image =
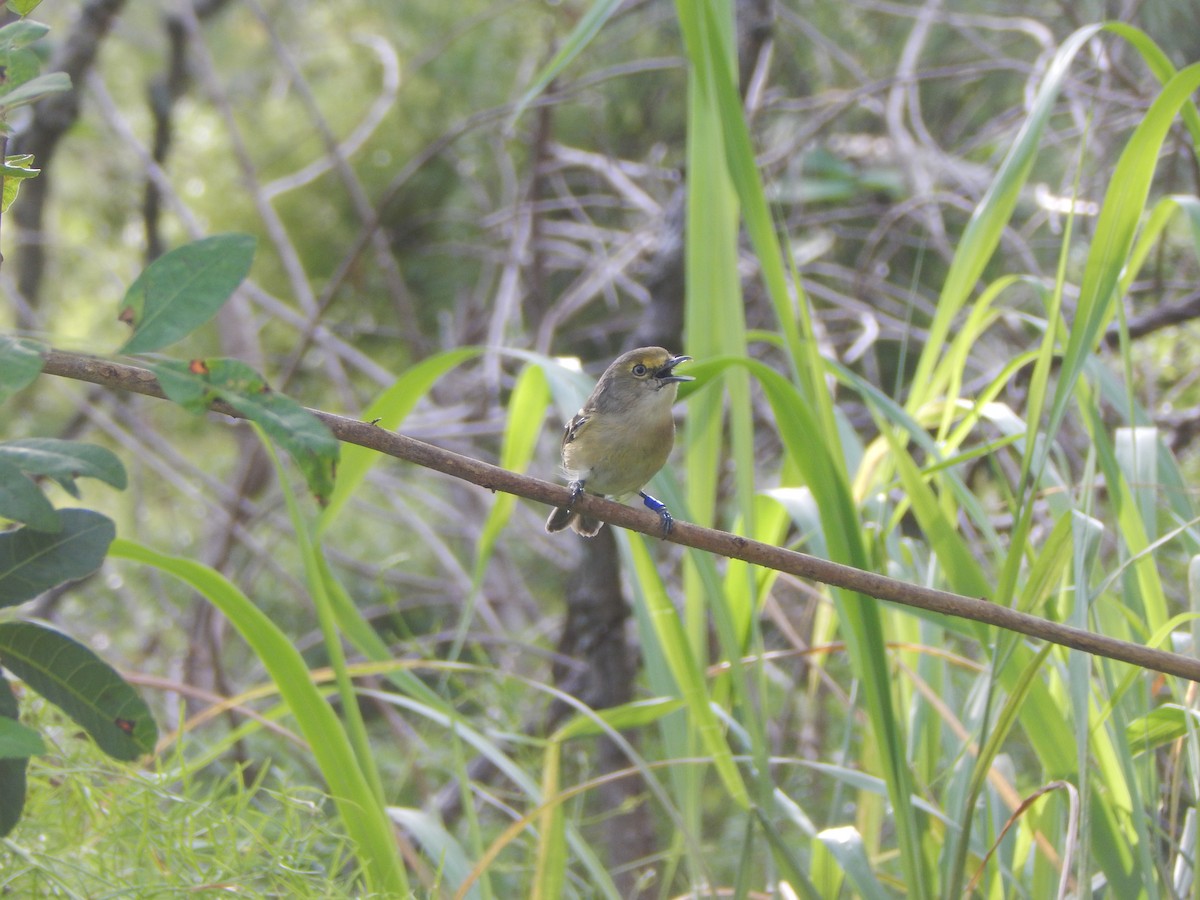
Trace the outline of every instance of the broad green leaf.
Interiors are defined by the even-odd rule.
[[[311,492],[322,503],[327,501],[333,489],[335,469],[339,454],[339,444],[325,425],[290,397],[272,391],[260,375],[243,362],[226,359],[206,359],[184,363],[169,361],[150,365],[168,398],[197,414],[204,412],[215,400],[223,401],[257,424],[293,458],[304,476]]]
[[[508,402],[508,417],[499,462],[501,467],[511,471],[524,472],[527,468],[542,429],[550,394],[544,369],[538,365],[528,365],[518,377]],[[493,503],[477,540],[471,587],[465,601],[448,658],[457,659],[465,642],[476,612],[480,590],[497,540],[510,519],[516,500],[514,494],[500,493]]]
[[[28,15],[41,4],[42,0],[7,0],[7,6],[14,12],[23,17]]]
[[[7,176],[22,178],[35,177],[41,170],[30,167],[34,159],[34,154],[16,154],[5,157],[0,170]]]
[[[0,95],[0,111],[6,112],[14,108],[34,102],[50,94],[69,91],[72,86],[69,76],[63,72],[54,72],[35,77],[25,82],[7,93]]]
[[[0,663],[34,690],[56,705],[87,731],[104,752],[119,760],[132,761],[153,750],[157,737],[157,728],[146,704],[131,686],[112,668],[87,647],[62,633],[32,622],[15,621],[0,624]]]
[[[26,792],[26,771],[29,757],[23,758],[0,759],[0,839],[10,833],[19,820],[23,811]],[[16,722],[19,714],[18,704],[8,681],[0,670],[0,716],[6,721]]]
[[[36,51],[26,48],[11,48],[0,50],[0,64],[4,65],[4,78],[0,80],[0,104],[5,104],[10,96],[20,88],[38,78],[41,72],[41,57]]]
[[[96,512],[84,509],[59,510],[61,531],[51,534],[26,527],[0,534],[0,606],[9,606],[26,601],[57,585],[85,577],[99,568],[115,535],[115,528],[111,520]]]
[[[270,389],[264,378],[250,366],[237,360],[219,358],[193,359],[189,362],[167,361],[150,365],[167,397],[193,414],[204,414],[215,401],[231,402],[229,398],[241,398],[268,393]]]
[[[802,861],[796,859],[797,843],[791,834],[785,838],[774,820],[759,806],[754,811],[772,852],[772,858],[778,868],[781,881],[786,881],[796,895],[804,900],[820,900],[824,897],[837,896],[840,887],[832,886],[828,893],[820,890],[811,875],[818,874],[821,861],[830,858],[822,844],[816,843],[810,858]],[[801,809],[781,791],[777,790],[775,794],[776,805],[781,807],[784,815],[791,815],[793,819],[806,820]],[[839,876],[838,885],[842,882]]]
[[[928,874],[919,851],[922,827],[914,812],[912,774],[907,756],[902,720],[892,700],[892,680],[879,608],[874,601],[848,591],[834,590],[833,597],[839,625],[864,688],[864,700],[869,713],[894,812],[898,840],[904,849],[900,859],[918,895]],[[757,379],[775,413],[777,425],[791,462],[801,472],[804,484],[813,492],[830,558],[862,569],[868,566],[857,509],[848,483],[841,441],[835,440],[820,426],[819,406],[814,410],[798,389],[772,368],[752,359],[742,362]]]
[[[42,23],[25,20],[20,20],[9,23],[0,29],[0,53],[28,46],[45,36],[50,30],[49,26]],[[26,14],[18,8],[18,3],[9,1],[7,5],[22,16]]]
[[[0,334],[0,402],[33,382],[40,373],[43,365],[42,352],[44,346],[34,341]]]
[[[230,233],[212,236],[178,247],[151,263],[130,286],[121,305],[119,319],[133,326],[133,334],[121,349],[122,354],[142,353],[157,350],[181,339],[211,319],[249,273],[255,249],[255,237],[244,234]]]
[[[81,494],[74,480],[80,477],[93,477],[122,491],[127,485],[126,472],[118,457],[108,449],[97,445],[51,438],[11,440],[0,444],[0,459],[11,463],[31,476],[45,476],[51,478],[72,496],[78,498]]]
[[[12,463],[0,457],[0,517],[25,524],[41,532],[57,532],[61,528],[56,510],[34,482]]]
[[[25,758],[45,752],[45,744],[40,734],[33,729],[23,725],[14,719],[0,714],[0,761],[9,761]]]

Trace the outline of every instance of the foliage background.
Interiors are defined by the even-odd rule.
[[[1186,3],[737,3],[737,78],[774,229],[812,307],[806,343],[841,365],[816,372],[795,349],[751,225],[738,243],[738,199],[721,177],[732,138],[709,120],[688,66],[689,3],[624,2],[539,99],[518,112],[518,101],[589,10],[583,3],[199,4],[172,12],[111,2],[39,8],[60,53],[81,11],[113,17],[91,40],[100,52],[81,84],[79,117],[43,163],[44,221],[5,221],[3,330],[33,334],[62,349],[111,354],[126,337],[114,304],[157,248],[216,231],[249,231],[260,240],[250,284],[175,355],[243,358],[304,404],[353,416],[419,361],[445,372],[412,390],[403,432],[490,461],[529,440],[532,471],[554,472],[559,422],[576,408],[582,387],[549,364],[550,385],[521,388],[525,362],[502,349],[581,357],[594,370],[629,345],[659,342],[708,364],[707,388],[689,398],[680,464],[659,485],[677,515],[837,556],[836,520],[870,569],[991,597],[1147,643],[1193,606],[1195,381],[1196,224],[1181,206],[1124,289],[1122,319],[1107,319],[1063,424],[1044,433],[1051,461],[1026,481],[1032,451],[1011,436],[1040,428],[1060,370],[1008,367],[1024,354],[1067,347],[1104,200],[1120,155],[1161,87],[1130,40],[1106,34],[1074,57],[1003,231],[945,345],[936,334],[937,312],[966,229],[1024,124],[1053,54],[1079,26],[1108,19],[1136,23],[1177,67],[1200,59],[1200,39]],[[613,741],[565,741],[560,785],[545,780],[567,708],[550,684],[596,708],[674,693],[670,643],[643,612],[659,593],[682,611],[681,639],[698,671],[740,652],[759,662],[708,683],[759,806],[741,811],[711,768],[668,763],[711,755],[696,720],[678,712],[630,731],[642,777],[666,762],[657,793],[630,777],[565,800],[567,891],[599,893],[591,852],[622,896],[668,896],[701,885],[770,890],[797,859],[815,895],[948,895],[981,869],[983,894],[1047,896],[1060,875],[1160,897],[1187,894],[1195,845],[1196,753],[1190,687],[1052,652],[1044,658],[992,634],[890,610],[847,628],[852,599],[694,559],[606,536],[593,546],[542,534],[543,509],[518,503],[498,521],[485,491],[384,462],[322,537],[331,568],[398,659],[425,661],[422,679],[481,735],[489,751],[466,745],[375,681],[362,700],[388,803],[445,827],[407,825],[422,891],[451,890],[512,820],[535,808],[529,789],[494,771],[498,753],[550,791],[632,764]],[[329,662],[281,488],[254,435],[165,405],[44,379],[6,406],[1,436],[81,436],[114,447],[132,474],[128,492],[88,491],[126,538],[218,569],[289,635],[314,669]],[[31,810],[6,847],[5,886],[87,892],[116,875],[91,865],[55,874],[32,838],[43,827],[129,873],[191,841],[117,842],[130,821],[153,821],[143,834],[183,835],[170,797],[185,797],[222,825],[229,846],[257,846],[262,827],[313,866],[287,890],[350,891],[338,829],[316,816],[311,834],[280,816],[277,833],[246,810],[285,808],[315,780],[310,754],[236,713],[196,721],[162,753],[195,776],[169,787],[116,772],[93,829],[62,813],[86,801],[50,791],[84,751],[67,739],[34,766]],[[215,697],[236,697],[268,680],[263,665],[204,599],[151,570],[115,562],[90,581],[39,599],[33,611],[81,637],[144,685],[166,731],[181,726]],[[505,845],[477,889],[502,896],[556,884],[539,859],[561,823],[543,820]],[[1153,162],[1152,198],[1197,195],[1196,137],[1177,122]],[[226,878],[270,894],[277,872],[227,872],[197,857],[160,868],[167,884],[206,885]],[[718,357],[753,358],[784,377],[819,427],[804,433],[756,378]],[[807,457],[830,460],[845,493],[825,503]],[[903,780],[922,803],[907,839],[895,808]],[[1060,783],[1012,829],[1000,832],[1017,799]],[[17,148],[39,136],[34,114],[14,123]],[[485,350],[454,367],[439,354],[467,345]],[[975,419],[943,399],[994,402]],[[860,387],[862,382],[908,408],[906,420]],[[1048,755],[1038,732],[1069,737],[1059,756]],[[872,663],[854,656],[874,639],[891,648]],[[1148,584],[1164,599],[1159,621],[1144,608]],[[1020,275],[989,308],[987,287]],[[1161,710],[1181,712],[1148,737]],[[837,406],[823,419],[818,384]],[[148,217],[147,184],[162,212]]]

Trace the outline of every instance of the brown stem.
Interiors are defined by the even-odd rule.
[[[1113,638],[1042,618],[981,599],[912,584],[718,530],[676,521],[668,541],[798,576],[882,600],[988,624],[1096,655],[1200,682],[1200,660]],[[510,471],[356,420],[317,410],[311,410],[341,441],[352,443],[456,477],[493,491],[501,491],[555,507],[566,504],[571,497],[568,488]],[[85,356],[50,350],[46,352],[43,372],[161,398],[163,394],[153,374],[144,369]],[[658,538],[662,534],[659,515],[585,493],[575,504],[586,516]],[[243,418],[236,410],[217,402],[212,410],[232,417]]]

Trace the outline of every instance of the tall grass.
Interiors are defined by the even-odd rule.
[[[446,632],[400,661],[328,562],[377,458],[348,449],[329,506],[313,516],[286,496],[295,555],[329,671],[318,672],[249,594],[207,567],[124,540],[114,555],[180,578],[221,609],[251,647],[280,702],[218,749],[279,719],[299,726],[303,758],[331,795],[352,849],[335,842],[331,860],[353,851],[367,887],[383,896],[618,896],[588,802],[607,780],[637,779],[659,837],[642,897],[763,892],[806,897],[1063,896],[1103,887],[1110,896],[1174,897],[1194,891],[1200,759],[1192,686],[975,624],[891,607],[849,592],[787,582],[766,571],[618,535],[644,663],[643,697],[603,712],[490,661],[474,631],[492,567],[506,548],[525,565],[534,537],[519,528],[513,498],[489,498],[478,528],[460,541],[459,508],[412,493],[431,524],[421,545],[398,552],[401,567],[427,551],[462,559],[462,610]],[[1074,32],[1055,50],[996,173],[955,243],[911,371],[894,391],[822,353],[818,316],[768,198],[737,85],[732,8],[728,0],[678,0],[676,10],[688,68],[686,352],[695,357],[676,466],[656,483],[679,517],[971,595],[1138,642],[1168,645],[1200,632],[1200,537],[1192,491],[1133,388],[1134,349],[1123,324],[1123,295],[1170,228],[1186,228],[1200,249],[1200,199],[1154,196],[1154,173],[1169,133],[1180,121],[1200,147],[1199,65],[1176,72],[1148,36],[1128,26],[1092,25]],[[1125,42],[1163,86],[1126,139],[1093,228],[1067,222],[1054,280],[1039,279],[1001,251],[1072,67],[1100,40]],[[554,360],[522,353],[528,365],[507,388],[498,458],[514,469],[531,465],[546,421],[578,405],[580,380]],[[381,394],[363,415],[393,429],[451,370],[484,351],[463,348],[427,358]],[[521,108],[585,49],[618,8],[601,0],[535,81]],[[1029,345],[985,378],[973,377],[972,351],[1014,317],[1025,327]],[[774,321],[754,331],[747,325],[740,256],[745,236]],[[410,744],[385,745],[358,706],[362,699],[402,719]],[[590,742],[601,734],[625,755],[626,769],[597,776]],[[449,784],[465,811],[457,826],[439,822],[428,797]],[[521,716],[553,701],[571,712],[547,735]],[[835,401],[835,390],[868,411],[857,432]],[[1098,348],[1114,322],[1123,338],[1108,358]],[[802,628],[780,609],[783,597],[809,617]],[[758,459],[763,428],[779,456]],[[477,775],[469,758],[485,760],[498,779]],[[177,774],[211,761],[214,751],[173,769]],[[1089,231],[1081,267],[1073,259],[1081,231]],[[716,474],[728,463],[728,493]]]
[[[718,521],[712,474],[726,435],[737,472],[735,510],[723,523],[772,540],[784,535],[781,519],[759,513],[743,477],[753,469],[746,377],[755,379],[772,409],[784,450],[781,483],[810,495],[818,517],[795,520],[832,559],[879,568],[1138,641],[1164,642],[1189,616],[1170,617],[1161,557],[1195,552],[1195,513],[1178,470],[1128,388],[1109,397],[1125,420],[1113,428],[1100,411],[1115,382],[1097,358],[1098,343],[1168,213],[1148,208],[1149,188],[1168,128],[1181,117],[1196,134],[1191,96],[1200,85],[1200,65],[1175,73],[1144,35],[1126,26],[1089,26],[1068,37],[1049,66],[1014,144],[959,240],[903,406],[819,356],[807,298],[777,239],[736,91],[728,4],[680,2],[678,9],[689,60],[689,285],[686,342],[705,384],[688,402],[685,461],[689,515],[704,523]],[[626,542],[641,604],[645,653],[665,658],[674,682],[652,682],[654,691],[685,698],[687,714],[663,720],[662,747],[671,754],[709,753],[712,778],[690,766],[670,782],[693,840],[674,843],[695,886],[717,876],[713,860],[688,857],[688,845],[714,839],[702,800],[718,794],[720,833],[743,844],[721,855],[726,883],[743,886],[787,879],[801,896],[832,896],[847,886],[858,895],[962,896],[968,889],[990,895],[1050,896],[1101,880],[1118,896],[1168,896],[1188,889],[1193,848],[1179,843],[1187,817],[1177,805],[1168,820],[1155,813],[1162,795],[1156,750],[1172,739],[1188,742],[1171,777],[1195,787],[1195,737],[1182,707],[1159,707],[1145,674],[980,627],[888,608],[862,597],[829,592],[833,611],[816,636],[844,640],[853,678],[852,707],[835,722],[845,735],[817,745],[840,761],[820,768],[816,794],[794,796],[792,780],[776,776],[780,747],[769,738],[771,707],[790,692],[762,654],[761,612],[772,582],[730,565],[725,581],[705,561],[689,560],[675,612],[639,537]],[[1006,292],[1024,277],[994,258],[1038,152],[1043,130],[1077,55],[1107,29],[1139,50],[1164,87],[1125,144],[1090,240],[1077,301],[1064,308],[1065,273],[1037,293],[1045,302],[1038,343],[971,396],[961,393],[971,347],[993,328]],[[746,333],[736,265],[739,223],[745,225],[778,317],[776,338],[789,364],[784,373],[746,363]],[[870,408],[880,434],[861,456],[847,452],[825,384],[836,376]],[[964,477],[975,460],[1017,459],[1020,476],[1001,497],[1013,530],[1001,536],[992,524],[999,511],[974,496]],[[1086,430],[1090,444],[1081,472],[1069,473],[1057,444],[1068,417]],[[695,682],[707,662],[711,626],[733,684]],[[1005,408],[993,400],[1009,382],[1032,369],[1026,409]],[[919,538],[903,539],[898,529],[905,515],[917,522]],[[811,795],[842,798],[841,808],[813,808]],[[742,755],[740,778],[727,770],[730,748]],[[1157,496],[1169,495],[1172,523],[1163,523]],[[724,722],[724,740],[714,733],[710,703]],[[1184,684],[1159,689],[1180,700],[1189,695]],[[1124,343],[1118,360],[1128,375],[1130,347]],[[969,667],[942,647],[976,658]]]

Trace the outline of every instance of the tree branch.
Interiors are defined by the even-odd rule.
[[[668,540],[689,547],[740,560],[890,602],[984,623],[1096,655],[1200,682],[1200,660],[1101,635],[978,599],[912,584],[725,532],[676,521]],[[360,421],[312,409],[340,441],[355,444],[497,491],[501,491],[549,505],[565,505],[571,496],[567,488],[490,465]],[[159,398],[164,396],[153,374],[144,369],[86,356],[47,350],[43,372]],[[659,515],[585,493],[576,504],[587,516],[655,537],[662,537]],[[243,415],[219,402],[212,410],[238,419]]]

